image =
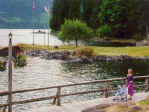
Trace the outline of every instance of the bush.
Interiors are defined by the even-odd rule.
[[[97,36],[102,37],[104,37],[106,35],[110,35],[111,31],[111,27],[108,25],[103,25],[105,26],[101,26],[101,27],[97,29]]]
[[[142,37],[141,33],[137,33],[132,37],[136,40],[139,41],[143,39],[144,38],[140,38]]]
[[[85,47],[86,48],[79,48],[75,50],[75,55],[81,57],[85,57],[83,56],[88,57],[95,56],[95,52],[94,49]]]
[[[25,54],[20,54],[19,57],[18,55],[14,61],[15,68],[16,67],[23,67],[27,64],[27,60],[26,56],[23,55]]]
[[[0,61],[0,71],[5,71],[6,70],[6,66],[4,64],[5,62]]]

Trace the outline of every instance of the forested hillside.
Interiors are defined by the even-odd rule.
[[[52,9],[54,0],[36,0],[36,8],[33,12],[32,10],[33,4],[33,0],[0,0],[0,28],[30,28],[32,27],[32,23],[37,24],[34,26],[39,27],[46,27],[38,24],[48,24],[48,20],[49,20],[48,14],[44,11],[44,7],[50,7],[50,16],[52,15]],[[58,10],[62,10],[59,8],[63,7],[67,10],[61,15],[61,14],[58,16],[64,16],[64,19],[66,15],[74,17],[75,16],[80,18],[80,17],[84,20],[86,20],[86,23],[88,23],[88,25],[92,27],[97,28],[98,24],[99,24],[97,19],[97,11],[99,11],[99,8],[95,9],[95,5],[97,5],[100,0],[76,0],[73,2],[78,2],[78,5],[80,1],[83,5],[84,3],[84,13],[80,12],[81,13],[76,13],[81,6],[80,5],[76,6],[74,5],[77,3],[72,3],[72,6],[70,6],[70,4],[64,2],[72,2],[69,0],[56,0],[60,2],[59,7],[54,11],[53,12],[58,12]],[[144,6],[145,21],[149,21],[149,10],[148,12],[149,4],[149,0],[145,0]],[[74,10],[68,12],[68,9],[71,9],[70,7],[74,7],[76,8],[72,8],[76,10],[72,11]],[[92,18],[91,15],[95,16],[96,19]],[[92,1],[95,1],[95,4],[94,2],[92,3]],[[91,2],[91,3],[87,3],[87,2]],[[65,20],[61,20],[59,21],[63,21]],[[90,19],[85,19],[87,18],[89,18]],[[61,25],[61,23],[58,24]],[[64,10],[60,11],[61,12]],[[59,19],[61,19],[60,17]],[[91,5],[88,5],[89,4]],[[82,8],[81,9],[82,11]]]
[[[44,8],[47,7],[49,7],[51,12],[53,4],[53,0],[36,0],[35,5],[36,3],[36,7],[34,11],[32,10],[33,6],[33,0],[0,0],[0,27],[2,28],[6,27],[4,28],[30,28],[32,27],[32,23],[36,24],[36,27],[44,27],[40,25],[37,24],[48,24],[49,17]]]

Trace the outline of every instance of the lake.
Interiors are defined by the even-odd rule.
[[[13,68],[13,90],[36,88],[52,86],[64,84],[69,84],[82,82],[89,81],[105,79],[121,77],[125,77],[127,73],[127,69],[129,68],[133,68],[134,70],[134,74],[137,76],[145,75],[149,75],[149,61],[143,60],[145,61],[117,61],[119,62],[111,61],[107,62],[85,63],[68,63],[58,60],[49,60],[43,59],[39,57],[28,57],[28,65],[23,68]],[[21,43],[32,44],[32,30],[30,29],[11,29],[13,30],[5,29],[0,29],[0,46],[7,46],[8,42],[8,33],[11,31],[13,34],[13,42],[14,44]],[[52,88],[52,90],[32,92],[13,95],[13,101],[19,101],[19,100],[35,98],[54,95],[56,94],[56,90]],[[13,106],[13,108],[14,112],[26,112],[31,109],[33,108],[37,108],[43,106],[48,106],[51,104],[52,100],[48,100],[50,101],[45,101],[33,103],[29,103],[24,105],[17,105]],[[100,98],[99,93],[92,93],[92,94],[72,96],[68,97],[66,97],[62,99],[63,103],[69,103],[73,101],[80,101],[89,100],[97,98]],[[93,90],[105,85],[94,84],[96,85],[91,86],[87,85],[83,86],[79,86],[62,89],[63,93],[79,92],[82,91],[89,90]],[[7,70],[4,72],[0,72],[0,92],[5,91],[7,91],[8,85],[8,72]],[[36,43],[36,44],[40,44],[42,45],[47,44],[44,39],[44,34],[34,34],[38,37],[35,39]],[[50,35],[50,45],[61,45],[62,43],[61,41],[57,39],[57,37]],[[7,97],[0,97],[0,103],[6,103],[7,101]],[[112,84],[112,86],[116,86],[119,84],[124,84],[124,80],[123,82],[116,82]]]
[[[13,43],[14,45],[18,43],[32,44],[33,42],[33,32],[32,34],[33,30],[31,29],[0,29],[0,46],[7,46],[8,44],[8,35],[11,31],[13,35]],[[40,29],[42,31],[46,31],[46,34],[40,34],[35,33],[35,44],[46,45],[48,45],[48,32],[47,34],[48,30],[46,29],[47,30]],[[49,35],[49,45],[61,45],[62,43],[57,37],[53,35]],[[39,30],[39,29],[35,29],[34,32],[38,32]]]
[[[43,59],[39,57],[28,57],[28,65],[23,68],[13,68],[13,90],[27,89],[32,88],[36,88],[52,86],[59,85],[76,83],[88,81],[107,79],[121,77],[125,77],[127,73],[127,69],[129,68],[133,68],[135,76],[144,75],[149,75],[149,61],[144,61],[114,62],[108,62],[86,63],[87,64],[79,63],[68,63],[58,60],[49,60]],[[13,101],[19,101],[25,99],[29,99],[34,98],[51,96],[56,94],[56,89],[52,89],[50,90],[46,90],[33,92],[17,94],[13,95]],[[45,101],[33,103],[30,103],[22,105],[17,105],[13,106],[14,111],[17,112],[26,112],[31,109],[43,106],[47,106],[51,105],[52,101],[53,100],[48,100],[50,101]],[[89,93],[91,94],[73,96],[65,97],[62,99],[63,103],[69,103],[75,101],[84,101],[93,99],[97,98],[101,98],[100,93]],[[93,85],[86,85],[73,87],[63,88],[62,93],[68,93],[84,91],[89,90],[95,90],[95,89],[104,87],[104,84],[97,84]],[[6,72],[0,72],[0,92],[5,91],[7,91],[8,85],[8,71],[4,71]],[[124,85],[125,81],[119,81],[121,82],[115,81],[117,82],[111,83],[111,87],[116,87],[118,85]],[[7,101],[7,97],[0,97],[0,103],[6,103]],[[137,84],[143,82],[136,82]]]

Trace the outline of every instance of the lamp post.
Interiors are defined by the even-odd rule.
[[[9,40],[8,53],[8,93],[9,91],[8,98],[8,104],[9,104],[8,108],[8,112],[12,112],[12,36],[13,38],[11,31],[8,36],[9,36]]]

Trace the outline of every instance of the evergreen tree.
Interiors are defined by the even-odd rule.
[[[63,24],[64,24],[65,19],[73,19],[71,20],[76,19],[80,19],[80,0],[55,0],[54,3],[53,10],[53,14],[51,19],[50,20],[50,26],[53,30],[58,31],[56,30],[60,30],[60,26]]]
[[[95,29],[99,27],[99,19],[97,17],[99,12],[100,6],[99,8],[100,2],[100,0],[55,0],[54,3],[53,11],[53,15],[50,21],[50,27],[54,30],[56,31],[60,29],[60,27],[64,22],[65,19],[69,19],[73,20],[74,19],[78,19],[82,20],[87,23],[88,27],[89,25],[90,27]]]
[[[99,21],[98,16],[98,12],[99,14],[100,8],[101,0],[82,0],[81,4],[82,4],[83,9],[82,13],[81,17],[82,15],[82,20],[86,22],[88,26],[94,29],[98,28],[100,24]]]

